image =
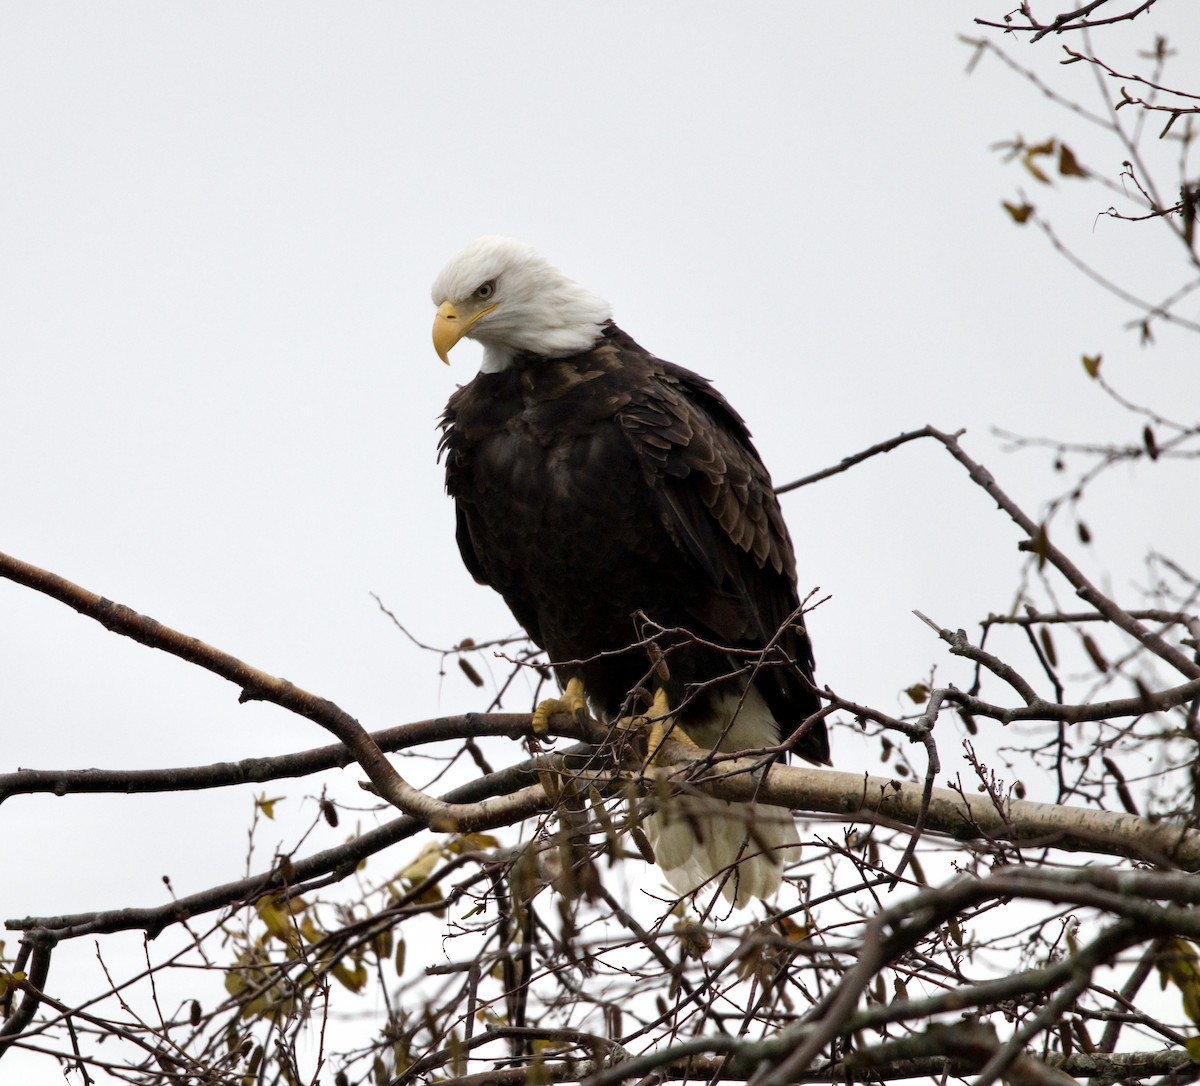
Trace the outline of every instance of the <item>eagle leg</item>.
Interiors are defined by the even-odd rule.
[[[543,734],[548,730],[550,717],[558,713],[573,713],[581,724],[586,723],[587,705],[583,681],[577,677],[572,677],[568,681],[565,689],[560,697],[547,698],[538,704],[532,716],[532,728],[535,733]]]

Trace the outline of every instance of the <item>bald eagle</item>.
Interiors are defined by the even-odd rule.
[[[546,651],[567,694],[540,706],[539,714],[589,705],[606,722],[646,711],[635,699],[649,695],[697,746],[724,751],[758,749],[792,739],[792,750],[814,763],[829,763],[828,739],[811,681],[814,660],[799,610],[793,547],[768,475],[741,417],[707,380],[644,349],[612,321],[609,306],[520,241],[490,236],[477,239],[448,263],[433,285],[435,348],[441,360],[464,335],[484,346],[481,371],[451,396],[441,422],[447,489],[457,505],[457,542],[466,567],[477,581],[498,590],[530,638]],[[681,895],[718,884],[738,907],[778,889],[784,863],[796,857],[799,840],[792,815],[783,809],[690,797],[651,816],[644,825],[667,881]]]

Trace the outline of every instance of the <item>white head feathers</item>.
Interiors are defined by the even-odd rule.
[[[476,340],[485,347],[483,372],[495,372],[509,367],[517,354],[525,352],[553,357],[571,354],[587,349],[595,342],[612,313],[606,301],[570,279],[529,246],[517,240],[500,236],[484,236],[475,240],[449,261],[436,279],[432,289],[433,303],[439,307],[435,344],[441,327],[446,351],[463,335]]]

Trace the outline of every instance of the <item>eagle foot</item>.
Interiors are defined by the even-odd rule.
[[[665,741],[670,738],[690,746],[697,746],[682,727],[678,725],[672,713],[666,693],[661,687],[655,692],[652,704],[647,712],[632,718],[632,725],[647,732],[647,748],[646,767],[657,764],[658,752]]]
[[[541,735],[548,731],[550,718],[557,713],[573,713],[581,725],[585,724],[587,719],[587,706],[583,680],[572,676],[560,697],[548,698],[539,703],[532,716],[532,728],[535,733]]]

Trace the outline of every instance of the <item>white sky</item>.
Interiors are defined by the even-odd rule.
[[[967,444],[1031,512],[1059,485],[1040,454],[1003,455],[989,430],[1135,441],[1140,427],[1108,404],[1082,374],[1080,353],[1104,351],[1106,374],[1132,397],[1195,412],[1195,343],[1167,333],[1151,352],[1121,327],[1132,314],[1079,277],[998,207],[1021,186],[1087,257],[1156,297],[1177,285],[1177,257],[1147,228],[1095,218],[1112,199],[1062,183],[1047,191],[987,150],[1001,138],[1063,136],[1089,164],[1116,178],[1122,153],[988,61],[966,77],[968,13],[993,14],[981,4],[344,5],[140,3],[0,6],[0,547],[335,700],[370,728],[484,707],[483,695],[404,641],[375,609],[374,590],[422,640],[442,645],[511,631],[504,604],[462,570],[434,451],[434,423],[446,398],[476,365],[465,343],[447,371],[431,352],[429,284],[447,257],[480,232],[518,235],[612,302],[618,323],[652,351],[710,376],[745,415],[779,484],[923,422],[969,430]],[[783,501],[799,550],[800,584],[833,594],[812,621],[821,681],[889,711],[936,660],[941,678],[966,675],[909,612],[917,607],[952,628],[1009,606],[1019,564],[1015,533],[939,449],[918,444]],[[0,581],[0,768],[179,766],[308,748],[328,740],[315,726],[265,705],[238,706],[234,687],[106,632],[54,602]],[[17,797],[0,811],[4,872],[0,917],[160,903],[165,872],[181,895],[241,874],[251,790],[158,798]],[[1189,563],[1200,519],[1181,472],[1162,465],[1104,481],[1086,510],[1098,543],[1084,559],[1127,595],[1151,539]],[[1162,5],[1122,35],[1125,58],[1161,28],[1194,47],[1200,7]],[[1049,43],[1018,55],[1082,95],[1093,85]],[[311,817],[313,784],[286,784],[283,812]],[[52,1064],[9,1057],[28,1083],[62,1081]],[[843,729],[833,751],[861,765],[861,749]],[[330,787],[354,800],[356,773],[347,770]],[[311,840],[313,849],[343,839],[346,823]]]

